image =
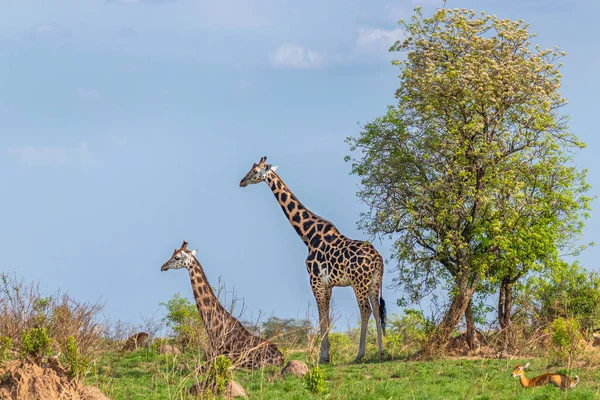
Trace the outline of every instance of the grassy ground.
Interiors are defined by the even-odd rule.
[[[276,378],[277,369],[271,368],[255,371],[235,371],[235,378],[247,391],[250,399],[424,399],[600,399],[600,372],[589,369],[572,371],[580,376],[580,384],[574,389],[566,392],[550,386],[533,389],[523,389],[516,378],[512,378],[510,374],[515,363],[524,363],[525,360],[468,360],[458,359],[429,362],[397,361],[380,363],[372,362],[362,364],[344,363],[323,366],[326,379],[325,392],[320,395],[313,395],[307,390],[303,379],[288,376],[283,378]],[[190,355],[166,356],[157,354],[150,350],[144,349],[123,355],[107,355],[100,360],[97,369],[97,375],[88,377],[88,383],[98,385],[111,399],[190,399],[187,390],[193,383],[194,356]],[[527,376],[532,377],[544,372],[542,360],[533,360]],[[303,354],[296,354],[293,358],[302,359]]]

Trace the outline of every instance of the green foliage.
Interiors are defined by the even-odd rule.
[[[425,18],[418,7],[412,21],[400,23],[407,39],[395,44],[391,50],[408,52],[406,60],[395,64],[400,68],[400,84],[396,94],[399,104],[390,107],[385,115],[365,125],[358,138],[349,138],[350,149],[357,155],[346,159],[352,162],[352,173],[362,178],[359,196],[369,207],[358,225],[369,234],[387,236],[394,239],[392,257],[397,260],[396,284],[404,288],[411,303],[441,288],[447,289],[453,306],[443,321],[446,336],[460,319],[474,291],[491,291],[504,277],[516,282],[531,269],[554,260],[562,249],[580,236],[589,208],[588,185],[585,181],[586,171],[579,171],[572,163],[571,151],[585,146],[568,128],[567,119],[558,112],[566,102],[559,90],[561,78],[559,59],[565,54],[558,50],[532,49],[529,40],[534,37],[524,22],[507,20],[466,9],[439,9],[432,18]]]
[[[205,339],[202,322],[196,306],[186,298],[182,297],[177,293],[166,303],[159,303],[167,309],[165,319],[167,326],[171,327],[175,335],[176,341],[183,349],[192,346],[197,347]]]
[[[167,303],[160,303],[160,305],[166,307],[167,311],[165,318],[168,326],[173,327],[184,325],[198,313],[196,306],[193,304],[186,298],[181,297],[177,292]]]
[[[559,260],[555,265],[549,266],[546,273],[533,276],[529,279],[517,299],[520,304],[529,304],[530,319],[542,325],[550,324],[558,318],[567,318],[576,320],[582,331],[589,333],[598,326],[600,318],[600,275],[596,272],[587,272],[578,262],[570,263]]]
[[[353,341],[349,335],[344,333],[338,332],[333,332],[329,334],[330,350],[330,360],[333,364],[335,362],[346,361],[345,356],[350,354],[351,355],[355,352],[357,348],[357,344]]]
[[[421,349],[426,343],[430,335],[435,328],[435,324],[424,316],[423,311],[412,309],[405,309],[402,316],[393,314],[389,320],[388,325],[388,340],[396,336],[398,337],[400,343],[409,350],[415,351]],[[397,346],[399,343],[392,343]]]
[[[35,325],[39,327],[40,326],[46,325],[48,318],[48,313],[50,309],[52,302],[52,297],[40,297],[33,303],[33,308],[36,314],[35,319]]]
[[[550,327],[552,346],[550,354],[553,359],[560,362],[566,362],[569,369],[571,365],[583,351],[585,346],[585,342],[581,333],[581,328],[577,320],[570,318],[564,319],[566,318],[559,317],[553,321]]]
[[[11,360],[12,356],[11,351],[12,353],[13,343],[11,339],[11,338],[2,336],[4,337],[0,337],[0,367],[6,362]]]
[[[89,357],[82,354],[79,347],[76,342],[73,336],[69,336],[66,342],[63,347],[62,351],[65,363],[68,367],[69,376],[72,378],[79,378],[85,375],[89,371],[90,365]]]
[[[323,369],[317,366],[310,369],[308,373],[305,376],[305,383],[309,391],[315,394],[320,394],[324,392],[325,388],[325,374]]]
[[[224,356],[218,356],[209,363],[206,375],[205,386],[211,390],[214,394],[223,394],[225,391],[227,383],[232,380],[232,374],[231,367],[232,365],[231,360]]]
[[[48,335],[46,328],[33,328],[22,332],[20,348],[21,354],[24,357],[31,358],[37,362],[41,362],[44,356],[49,355],[51,348],[51,340]]]

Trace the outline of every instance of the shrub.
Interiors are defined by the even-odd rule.
[[[62,348],[63,358],[64,356],[65,363],[68,367],[69,376],[72,378],[79,378],[83,376],[88,372],[90,365],[89,356],[82,355],[80,349],[75,340],[73,336],[69,336],[66,342]]]
[[[51,346],[51,341],[46,328],[32,328],[23,332],[21,338],[21,355],[25,358],[30,358],[39,363],[43,360],[43,357],[50,354]]]
[[[333,332],[329,334],[330,348],[330,352],[331,362],[337,362],[343,360],[343,355],[351,355],[356,352],[357,346],[356,344],[349,335],[344,333],[338,332]]]
[[[102,309],[102,305],[77,302],[65,294],[56,294],[44,297],[40,292],[37,283],[26,283],[14,274],[0,273],[0,329],[0,337],[7,337],[11,339],[15,349],[23,356],[34,357],[38,350],[44,350],[46,355],[49,351],[41,348],[43,336],[47,337],[50,342],[65,343],[69,336],[73,337],[82,354],[89,354],[101,341],[102,332],[96,320],[96,316]],[[39,346],[36,351],[31,347]]]
[[[561,363],[566,362],[569,369],[570,369],[571,365],[583,351],[585,345],[582,341],[583,337],[579,323],[576,319],[559,317],[553,321],[550,327],[551,333],[551,340],[552,346],[550,350],[551,358]]]
[[[13,344],[11,338],[7,337],[3,336],[5,337],[0,337],[0,367],[6,362],[11,360],[12,356],[12,352]]]
[[[418,350],[422,348],[427,341],[429,336],[435,328],[435,323],[424,316],[422,311],[411,309],[405,309],[404,314],[400,317],[394,314],[388,323],[389,327],[388,332],[392,335],[396,334],[400,335],[403,345],[412,349],[413,350]]]
[[[305,375],[305,382],[307,387],[309,391],[315,394],[320,394],[324,392],[325,388],[325,379],[324,370],[319,367],[314,367],[310,369],[309,373]]]
[[[232,381],[232,375],[231,368],[232,364],[231,360],[224,356],[218,356],[209,363],[208,370],[206,374],[205,387],[211,390],[215,394],[219,395],[224,393],[228,382]]]
[[[563,261],[559,261],[557,266],[553,268],[552,273],[534,276],[529,280],[515,303],[530,305],[530,320],[539,325],[543,326],[548,325],[558,318],[573,318],[577,320],[582,330],[590,332],[595,328],[600,318],[600,276],[597,272],[589,272],[576,262],[569,264]]]
[[[187,299],[182,297],[177,293],[166,303],[160,303],[160,305],[165,307],[167,311],[165,318],[166,324],[174,331],[176,343],[183,348],[196,347],[200,347],[206,340],[201,319],[196,306]]]

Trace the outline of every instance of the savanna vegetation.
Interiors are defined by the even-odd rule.
[[[273,399],[507,399],[598,398],[600,394],[600,348],[593,347],[593,330],[599,326],[600,276],[579,263],[575,257],[592,243],[581,243],[583,227],[592,206],[585,172],[573,163],[574,152],[586,146],[568,127],[568,116],[561,112],[567,100],[560,95],[562,50],[541,48],[530,43],[535,38],[524,21],[512,21],[465,9],[441,9],[431,16],[424,16],[418,7],[412,20],[399,22],[407,38],[392,45],[391,51],[397,53],[400,80],[396,92],[397,101],[384,115],[366,124],[356,137],[349,137],[351,172],[361,180],[358,196],[368,207],[357,224],[368,235],[392,244],[392,255],[387,266],[393,268],[402,314],[390,316],[385,341],[386,361],[378,363],[373,325],[368,336],[367,361],[352,363],[358,344],[358,327],[331,332],[331,364],[319,365],[318,321],[272,318],[245,323],[250,330],[275,342],[288,360],[303,360],[310,370],[304,377],[282,375],[279,368],[267,367],[251,371],[239,369],[223,356],[207,361],[207,342],[196,307],[178,294],[161,306],[166,317],[135,326],[117,321],[99,321],[101,305],[80,303],[65,294],[42,295],[35,285],[21,281],[13,274],[3,274],[0,289],[0,395],[16,378],[15,365],[60,366],[64,386],[75,383],[95,386],[114,399],[191,399],[189,388],[195,384],[200,397],[209,398],[225,395],[228,382],[235,380],[245,388],[250,398]],[[526,390],[510,375],[514,364],[532,362],[528,375],[534,376],[550,370],[581,378],[578,387],[564,392],[550,386]],[[149,339],[136,348],[123,351],[124,340],[140,330],[149,333]]]

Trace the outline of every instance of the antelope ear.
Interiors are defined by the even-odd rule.
[[[195,249],[191,251],[191,255],[194,256],[196,255],[198,250],[196,249]]]
[[[272,166],[271,169],[274,173],[279,167],[280,166]]]
[[[528,363],[527,363],[522,367],[525,369],[529,367],[530,363],[529,361]]]

